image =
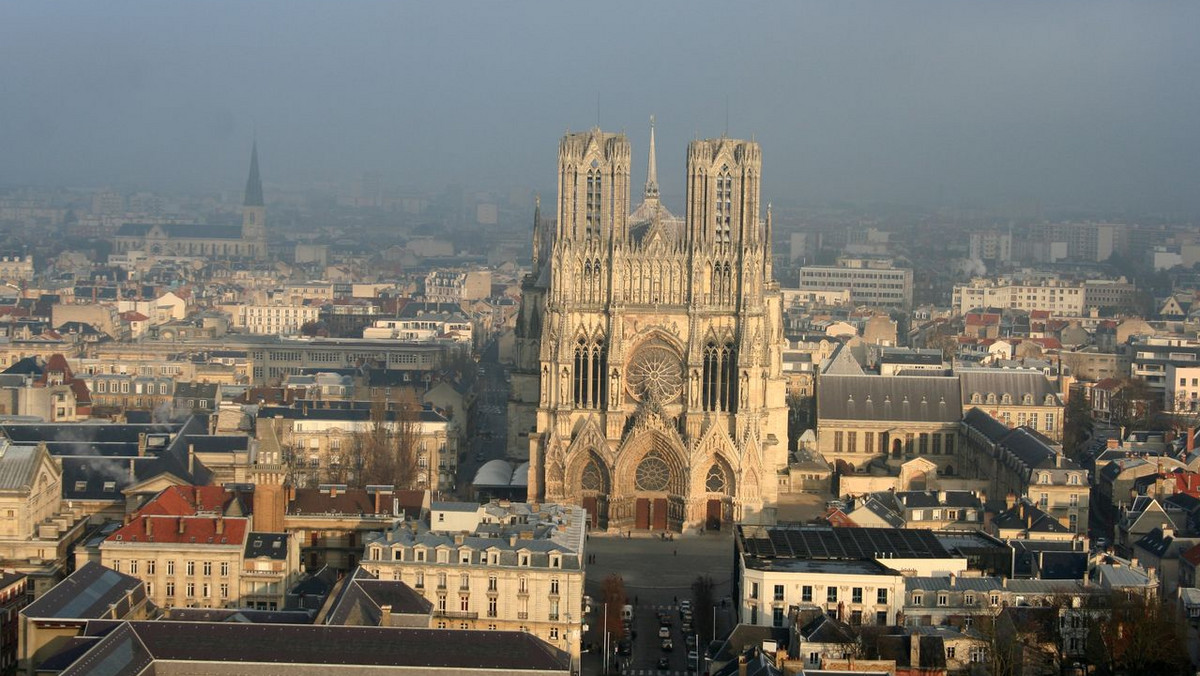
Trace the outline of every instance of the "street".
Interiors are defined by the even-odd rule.
[[[733,557],[733,541],[730,532],[711,532],[703,535],[677,536],[672,541],[646,535],[630,538],[593,534],[588,540],[588,554],[597,557],[587,570],[586,590],[594,601],[592,612],[588,617],[589,632],[584,637],[585,644],[596,645],[597,649],[584,655],[582,673],[586,675],[601,674],[603,670],[603,627],[604,623],[603,586],[605,578],[614,573],[622,577],[629,603],[635,606],[633,628],[637,636],[632,642],[632,654],[626,658],[612,654],[612,672],[635,676],[663,675],[682,676],[689,673],[687,659],[689,648],[682,633],[678,602],[692,597],[691,585],[699,575],[709,575],[715,583],[713,594],[716,603],[717,636],[728,633],[732,626],[731,605],[722,606],[721,600],[729,596]],[[658,612],[666,612],[671,621],[669,634],[674,645],[671,651],[663,651],[659,630]],[[702,655],[712,637],[697,637],[697,652]],[[669,669],[660,671],[656,665],[661,657],[668,657]],[[701,658],[701,673],[705,669]],[[610,608],[608,612],[620,612]]]

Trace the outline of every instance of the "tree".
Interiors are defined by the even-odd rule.
[[[602,590],[604,602],[606,606],[606,624],[605,629],[608,633],[612,642],[620,641],[624,636],[625,632],[621,612],[627,601],[626,592],[622,577],[616,574],[611,574],[604,579]]]
[[[715,583],[709,575],[698,575],[691,585],[693,606],[693,621],[697,636],[697,646],[706,645],[702,641],[715,638],[713,622],[715,605],[714,596]]]
[[[1067,400],[1064,413],[1063,436],[1063,447],[1066,454],[1073,459],[1078,459],[1082,444],[1090,435],[1094,424],[1089,404],[1081,390],[1073,390]]]
[[[1090,618],[1086,643],[1086,658],[1098,674],[1144,673],[1149,674],[1190,674],[1190,661],[1187,651],[1186,635],[1170,603],[1161,601],[1154,597],[1114,592],[1106,598],[1108,612],[1095,614]]]
[[[1112,397],[1111,406],[1113,422],[1117,424],[1123,433],[1133,429],[1157,429],[1165,423],[1162,417],[1162,397],[1153,391],[1145,380],[1138,378],[1128,378],[1123,381],[1119,389]]]
[[[394,403],[382,396],[376,396],[371,403],[369,417],[364,429],[352,434],[346,474],[358,488],[369,485],[388,485],[402,490],[417,488],[421,473],[429,469],[423,465],[418,449],[420,433],[419,406],[413,399]]]

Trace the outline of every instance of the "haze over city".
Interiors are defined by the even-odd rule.
[[[1194,82],[1200,59],[1200,6],[1195,3],[1070,2],[574,3],[305,3],[277,2],[168,3],[12,2],[0,6],[1,185],[135,186],[177,190],[233,189],[250,139],[257,134],[271,182],[294,187],[353,181],[369,170],[402,185],[435,190],[449,183],[484,189],[553,189],[553,150],[561,132],[599,126],[628,132],[637,156],[645,153],[649,115],[656,115],[663,201],[680,206],[685,145],[692,138],[753,136],[764,145],[765,199],[995,206],[1021,204],[1194,214],[1200,207],[1199,89]],[[635,163],[634,184],[644,180],[644,162]]]

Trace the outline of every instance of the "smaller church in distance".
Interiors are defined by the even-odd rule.
[[[258,163],[256,142],[252,147],[250,166],[243,203],[243,221],[241,226],[201,224],[161,224],[127,223],[121,226],[114,237],[113,252],[121,254],[139,251],[152,256],[201,256],[231,259],[266,260],[267,244],[265,224],[265,207]]]

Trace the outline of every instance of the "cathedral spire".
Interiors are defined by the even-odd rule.
[[[651,114],[650,121],[650,133],[647,180],[645,186],[644,196],[646,200],[657,200],[659,196],[659,189],[657,181],[656,156],[655,143],[655,118]]]
[[[257,144],[255,139],[252,146],[252,150],[249,174],[247,181],[243,206],[250,206],[259,207],[264,206],[263,191],[259,171],[257,152]]]

